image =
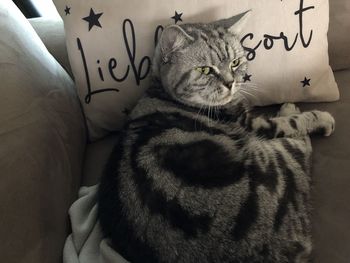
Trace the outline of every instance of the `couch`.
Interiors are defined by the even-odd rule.
[[[36,125],[37,121],[27,123],[29,116],[25,115],[18,117],[27,124],[20,127],[11,127],[4,113],[8,112],[8,101],[18,103],[5,92],[6,96],[0,96],[0,261],[8,263],[55,263],[62,262],[62,249],[69,231],[68,209],[77,196],[79,187],[97,184],[106,160],[118,138],[117,132],[97,142],[87,143],[83,116],[76,96],[76,102],[69,101],[66,105],[73,105],[74,112],[65,112],[64,96],[49,110],[58,112],[56,120],[47,120],[46,125]],[[300,104],[301,110],[318,109],[328,111],[336,118],[336,133],[328,138],[316,137],[312,139],[314,149],[313,162],[313,221],[314,257],[316,263],[350,263],[350,95],[350,6],[347,0],[331,0],[331,20],[329,36],[330,59],[341,94],[341,100],[333,103]],[[36,18],[29,21],[49,51],[66,70],[71,75],[64,37],[63,22],[44,18]],[[22,90],[22,96],[31,96],[31,90]],[[67,85],[68,92],[74,93],[74,85]],[[52,103],[43,96],[39,103]],[[14,163],[10,161],[12,156],[19,156]],[[0,79],[0,90],[4,91],[5,87]],[[29,125],[31,130],[39,130],[28,135]],[[35,157],[43,153],[44,157],[40,160]],[[7,52],[4,48],[0,48],[0,52]],[[21,142],[26,141],[25,148]],[[12,86],[17,83],[13,79]]]

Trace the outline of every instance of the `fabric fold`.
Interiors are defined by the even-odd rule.
[[[63,253],[63,263],[126,263],[128,262],[111,247],[109,240],[104,238],[97,217],[97,198],[98,184],[90,187],[82,187],[79,192],[79,197],[71,207],[69,212],[72,228],[72,234],[67,237]]]

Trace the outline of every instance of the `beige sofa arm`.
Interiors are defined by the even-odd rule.
[[[41,17],[37,18],[33,18],[28,20],[45,45],[50,53],[52,54],[61,65],[70,75],[72,77],[72,73],[68,57],[66,46],[64,26],[62,19],[53,19],[45,17]]]
[[[77,196],[78,190],[81,183],[82,170],[86,141],[86,132],[84,119],[74,85],[72,80],[47,50],[33,28],[11,0],[0,0],[0,133],[0,246],[1,262],[12,263],[62,263],[62,249],[69,229],[68,220],[68,209]],[[50,43],[54,43],[57,38],[53,33]]]

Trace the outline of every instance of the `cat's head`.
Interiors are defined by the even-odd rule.
[[[247,68],[247,62],[244,50],[241,44],[238,36],[250,12],[246,12],[237,16],[227,19],[207,24],[185,24],[180,26],[174,25],[165,28],[159,40],[155,53],[153,64],[153,74],[157,79],[161,81],[162,86],[171,97],[187,105],[198,107],[207,106],[223,106],[239,98],[239,85],[242,81]]]

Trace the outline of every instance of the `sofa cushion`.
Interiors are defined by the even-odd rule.
[[[0,0],[0,140],[0,246],[1,262],[52,263],[61,263],[62,248],[68,229],[67,211],[71,203],[76,197],[81,178],[82,161],[85,145],[85,128],[82,114],[72,79],[50,54],[27,20],[17,8],[11,0]]]
[[[328,111],[332,113],[336,120],[336,131],[330,138],[318,137],[313,137],[312,140],[314,150],[313,159],[313,172],[312,176],[314,184],[312,192],[314,205],[313,218],[314,254],[316,263],[348,263],[350,258],[350,230],[348,227],[350,219],[350,210],[348,204],[350,200],[350,178],[349,174],[350,168],[350,127],[349,123],[350,105],[350,70],[336,72],[335,76],[340,88],[342,95],[341,101],[333,103],[304,104],[300,105],[303,110],[319,109]],[[88,146],[85,168],[85,185],[90,186],[98,182],[103,170],[103,168],[112,149],[119,136],[115,135],[103,140],[98,141]]]
[[[350,68],[350,33],[349,35],[350,27],[350,0],[330,0],[330,25],[328,37],[329,41],[329,47],[330,63],[334,71],[335,70],[346,69]]]
[[[86,151],[84,163],[82,186],[91,186],[99,183],[99,179],[103,172],[106,163],[108,158],[117,142],[119,137],[119,133],[114,133],[102,139],[88,145]]]
[[[313,216],[314,229],[313,232],[315,243],[315,262],[322,263],[347,263],[350,259],[350,227],[349,229],[350,213],[349,205],[350,199],[350,140],[350,125],[349,121],[350,109],[350,70],[340,71],[335,74],[342,95],[340,101],[335,103],[309,104],[300,107],[304,110],[318,109],[328,111],[335,117],[336,123],[336,129],[334,135],[328,138],[318,137],[314,137],[312,141],[314,150],[313,159],[313,169],[312,178],[314,183],[313,190],[314,211]]]

